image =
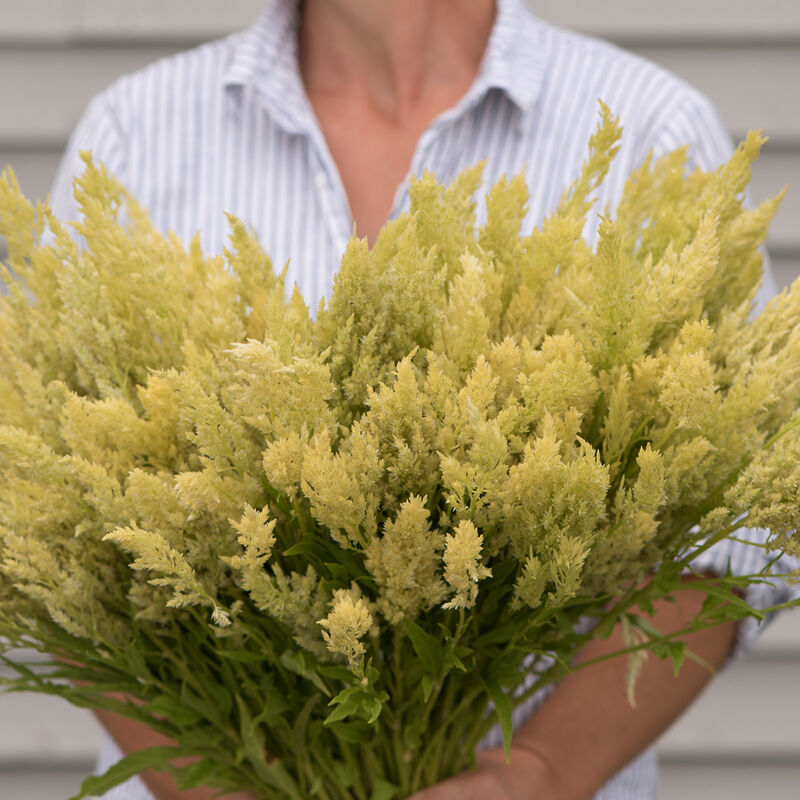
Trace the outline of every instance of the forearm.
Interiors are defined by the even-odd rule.
[[[153,730],[144,724],[110,712],[102,711],[95,711],[96,716],[123,752],[127,754],[155,746],[177,746],[176,742],[168,737]],[[179,790],[172,775],[167,772],[149,770],[141,773],[140,777],[157,800],[211,800],[215,795],[215,790],[205,787],[183,791]],[[191,759],[176,759],[174,763],[179,766],[190,763]],[[245,800],[245,795],[227,795],[232,800],[238,798]]]
[[[142,723],[124,716],[103,710],[94,710],[94,714],[122,752],[126,755],[151,747],[168,746],[178,747],[177,742]],[[173,777],[169,772],[149,770],[140,773],[140,777],[156,800],[211,800],[216,797],[217,790],[206,787],[200,787],[190,790],[179,790]],[[223,796],[229,800],[255,800],[254,796],[247,793],[234,793]],[[175,759],[172,763],[177,766],[186,765],[197,759],[188,757]],[[108,696],[120,700],[128,699],[136,704],[135,699],[120,693],[109,693]],[[86,685],[83,681],[72,681],[75,686]],[[66,663],[78,665],[75,661],[59,658]]]
[[[581,800],[590,798],[614,774],[648,746],[690,705],[712,676],[708,669],[690,660],[685,661],[678,677],[674,676],[672,663],[650,656],[645,663],[636,685],[636,708],[630,706],[626,693],[627,657],[618,657],[587,667],[568,676],[517,733],[514,740],[516,746],[535,751],[547,765],[559,800]],[[686,626],[700,609],[705,596],[702,592],[688,589],[676,593],[675,603],[664,601],[656,605],[652,623],[663,632],[672,632]],[[691,650],[716,668],[724,662],[735,641],[736,626],[732,623],[685,636]],[[577,661],[588,661],[623,648],[621,629],[617,628],[609,640],[592,641],[581,653]]]

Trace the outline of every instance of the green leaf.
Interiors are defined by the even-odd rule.
[[[363,715],[369,724],[373,723],[377,719],[381,712],[383,704],[390,698],[386,692],[376,692],[370,689],[365,689],[359,686],[352,686],[345,689],[329,702],[337,707],[325,718],[325,724],[339,721],[350,715]]]
[[[228,660],[245,663],[261,663],[266,660],[264,654],[247,651],[232,651],[223,650],[218,651],[218,655]]]
[[[197,711],[183,704],[176,698],[165,695],[163,695],[148,704],[147,708],[151,711],[164,717],[171,722],[180,727],[189,727],[197,723],[203,717]]]
[[[374,729],[361,720],[355,720],[344,722],[341,721],[328,723],[326,719],[326,723],[337,738],[353,744],[361,744],[371,741],[374,737]]]
[[[405,629],[414,650],[427,672],[434,677],[438,677],[441,672],[444,661],[444,649],[442,644],[434,637],[410,619],[406,617],[403,621]]]
[[[382,702],[376,697],[367,697],[362,700],[361,707],[367,712],[368,716],[367,720],[368,724],[374,723],[378,718],[382,710]]]
[[[332,539],[323,540],[324,546],[337,562],[346,568],[350,577],[354,579],[358,579],[366,575],[363,556],[358,555],[352,551],[343,549],[336,544]]]
[[[374,784],[370,800],[391,800],[397,796],[401,790],[399,786],[379,778]]]
[[[513,731],[512,707],[508,696],[502,689],[499,683],[492,679],[488,678],[483,682],[495,709],[500,723],[507,763],[510,759],[510,749]]]
[[[425,723],[421,718],[411,722],[407,722],[403,728],[403,741],[410,750],[416,750],[422,743],[422,734]]]
[[[674,674],[677,677],[686,656],[688,644],[684,641],[677,640],[671,641],[653,642],[649,647],[655,655],[662,659],[672,659]]]
[[[327,554],[318,539],[314,537],[304,537],[300,541],[296,543],[283,552],[282,555],[286,557],[305,555],[307,556],[312,555],[316,557],[323,564]]]
[[[327,724],[341,720],[354,713],[360,708],[363,692],[360,688],[351,686],[343,690],[330,701],[329,705],[334,705],[336,706],[325,719],[324,723]]]
[[[353,679],[353,674],[347,667],[331,665],[321,665],[317,668],[317,672],[321,675],[336,680],[342,681],[347,683],[351,683]]]
[[[356,768],[354,763],[337,760],[332,760],[331,766],[337,777],[339,783],[344,789],[348,789],[355,785],[356,781]]]
[[[285,650],[280,657],[280,663],[287,669],[299,675],[309,681],[327,697],[331,697],[331,692],[326,685],[320,676],[318,670],[314,667],[309,667],[307,663],[305,654],[299,651]]]
[[[482,586],[482,593],[483,599],[480,605],[479,614],[482,622],[497,611],[503,598],[512,592],[514,583],[513,574],[518,567],[519,562],[515,559],[507,559],[492,563],[492,576],[488,587]]]
[[[426,704],[430,697],[432,692],[435,685],[435,681],[430,675],[426,674],[427,675],[423,675],[421,683],[423,695],[423,699]]]
[[[647,618],[637,614],[629,614],[628,616],[633,627],[638,629],[652,638],[659,639],[665,635]]]
[[[454,668],[457,668],[463,672],[467,672],[467,668],[461,660],[452,650],[448,650],[444,657],[444,662],[443,666],[446,671],[449,671]]]
[[[101,796],[116,786],[145,770],[164,767],[173,759],[191,754],[181,748],[160,746],[144,749],[126,756],[116,763],[100,776],[90,776],[83,781],[79,793],[69,800],[81,800],[86,797]]]
[[[265,735],[262,729],[263,718],[267,711],[253,718],[250,713],[245,702],[240,696],[236,695],[240,718],[241,752],[255,770],[258,776],[276,789],[280,790],[287,799],[296,800],[304,800],[298,787],[297,782],[287,770],[280,758],[275,758],[268,763],[265,742]]]
[[[331,576],[334,580],[344,582],[346,583],[350,581],[350,575],[346,567],[341,564],[333,562],[325,562],[324,565],[328,570]]]
[[[173,773],[179,790],[187,790],[202,786],[208,786],[215,782],[213,779],[220,773],[220,764],[212,759],[208,758],[204,758],[185,767],[175,769]]]
[[[303,708],[295,719],[292,728],[292,739],[293,751],[296,755],[301,753],[305,753],[308,740],[306,734],[310,717],[314,707],[319,700],[319,695],[312,695],[306,702]]]
[[[209,694],[215,706],[216,712],[218,716],[224,719],[230,718],[233,710],[233,699],[230,687],[222,683],[218,683],[214,681],[207,681],[204,687],[205,691]]]
[[[240,730],[243,749],[248,759],[254,763],[266,762],[265,736],[259,728],[259,724],[252,716],[244,700],[237,694],[236,701],[238,706],[240,719]]]
[[[520,628],[519,622],[515,621],[510,624],[499,626],[479,636],[474,642],[475,645],[480,647],[493,644],[503,644],[509,641],[519,632]]]
[[[724,609],[724,618],[731,621],[736,621],[750,617],[752,617],[758,620],[763,620],[766,616],[759,610],[754,608],[732,591],[732,590],[706,583],[700,585],[692,583],[687,585],[693,588],[697,588],[708,596],[725,602],[728,607]]]

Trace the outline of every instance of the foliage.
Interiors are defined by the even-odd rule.
[[[176,739],[181,747],[140,754],[84,785],[83,796],[181,754],[202,758],[175,771],[183,784],[249,790],[264,798],[383,799],[405,796],[466,766],[476,744],[499,718],[508,743],[511,710],[537,689],[564,676],[577,649],[622,620],[635,665],[645,647],[680,664],[684,646],[650,627],[636,611],[679,589],[694,556],[748,523],[770,527],[769,546],[797,554],[800,474],[800,291],[783,292],[756,320],[750,315],[762,265],[758,250],[779,200],[748,211],[741,199],[763,138],[752,133],[718,172],[685,174],[685,150],[646,162],[629,180],[615,219],[602,218],[596,249],[582,239],[593,196],[616,150],[621,130],[605,108],[582,173],[541,228],[523,236],[527,194],[522,176],[498,182],[488,196],[488,221],[476,232],[473,200],[481,170],[468,170],[445,190],[428,174],[412,183],[410,212],[387,224],[373,247],[351,240],[330,296],[313,317],[242,223],[231,218],[230,250],[215,259],[158,233],[124,188],[89,158],[76,190],[83,218],[73,231],[24,199],[11,171],[0,182],[0,231],[9,241],[8,291],[0,302],[0,628],[8,643],[56,655],[45,674],[5,657],[16,673],[8,688],[57,693],[80,705],[119,711]],[[737,597],[759,575],[699,578],[710,599],[687,630],[760,614]],[[581,616],[597,620],[591,632],[574,626]]]

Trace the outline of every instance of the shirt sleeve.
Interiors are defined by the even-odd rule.
[[[800,598],[800,585],[791,585],[784,580],[769,576],[789,573],[800,567],[796,560],[765,548],[769,535],[766,530],[744,528],[735,533],[737,541],[727,540],[719,543],[695,559],[692,565],[697,572],[723,574],[729,570],[736,575],[749,575],[766,572],[767,582],[750,585],[745,593],[745,598],[750,605],[761,610]],[[671,114],[662,128],[654,150],[656,155],[669,152],[685,144],[689,144],[689,167],[710,170],[715,169],[730,158],[734,150],[733,143],[717,111],[710,101],[699,93],[691,89],[679,107]],[[775,612],[767,614],[762,624],[752,617],[739,623],[736,643],[730,658],[735,659],[750,651],[761,633],[775,616]],[[764,249],[764,273],[753,313],[758,314],[778,291],[768,255]]]
[[[109,172],[125,184],[128,164],[126,139],[123,126],[112,104],[108,90],[92,99],[71,136],[58,168],[50,193],[50,207],[56,217],[64,221],[75,221],[79,215],[74,195],[74,180],[84,172],[85,165],[80,156],[81,151],[91,151],[94,161],[102,163],[108,168]]]

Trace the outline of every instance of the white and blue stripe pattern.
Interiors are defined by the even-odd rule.
[[[76,218],[71,179],[82,170],[78,152],[88,148],[137,196],[161,231],[173,230],[187,241],[199,230],[204,251],[217,254],[226,245],[226,211],[248,222],[279,267],[289,260],[289,285],[295,281],[312,309],[329,291],[353,223],[342,182],[305,93],[297,65],[298,2],[277,0],[244,32],[154,64],[115,83],[91,103],[71,139],[51,194],[52,209],[62,218]],[[606,43],[561,30],[539,20],[518,0],[498,0],[497,18],[476,80],[457,106],[440,115],[418,141],[408,174],[429,170],[447,184],[463,168],[485,158],[484,182],[487,188],[502,176],[525,172],[531,192],[527,229],[539,224],[556,206],[562,190],[577,174],[598,119],[598,99],[605,101],[624,124],[623,146],[596,201],[598,210],[617,205],[626,176],[652,148],[657,155],[688,143],[693,164],[710,170],[731,155],[731,142],[713,107],[702,95],[661,68]],[[604,800],[644,800],[655,797],[656,759],[650,750],[625,769],[596,796]],[[725,546],[710,554],[698,568],[754,573],[764,564],[764,554],[756,548]],[[105,796],[114,800],[150,800],[151,795],[137,778]],[[765,606],[786,599],[788,590],[783,583],[751,591],[750,601]],[[408,208],[408,179],[397,189],[392,217]],[[755,624],[742,625],[737,649],[746,650],[756,636]],[[515,712],[515,725],[519,727],[543,698],[537,697]],[[110,740],[97,768],[108,767],[119,755]],[[499,743],[498,729],[483,744]],[[764,296],[774,291],[770,278]]]

